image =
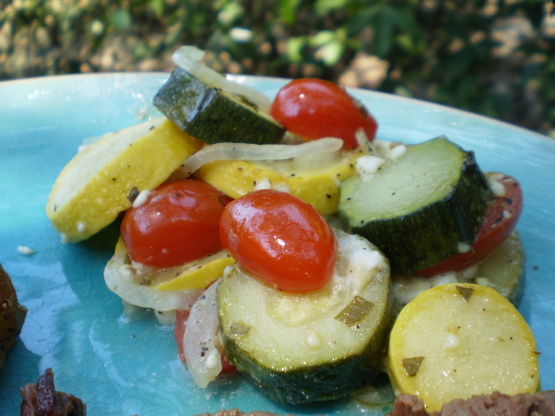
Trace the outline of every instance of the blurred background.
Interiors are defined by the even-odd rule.
[[[551,0],[236,0],[149,0],[127,1],[99,0],[0,0],[0,80],[6,80],[50,75],[115,71],[172,71],[171,54],[182,44],[195,45],[207,51],[207,64],[220,72],[286,77],[319,77],[349,86],[377,90],[449,105],[492,117],[555,137],[555,3]]]

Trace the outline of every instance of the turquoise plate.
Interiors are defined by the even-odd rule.
[[[127,320],[122,317],[122,302],[104,286],[103,269],[115,245],[118,230],[111,226],[88,241],[74,245],[63,245],[45,215],[44,207],[49,191],[61,169],[73,156],[84,139],[122,128],[158,114],[152,104],[152,97],[168,76],[165,72],[48,77],[0,83],[0,262],[11,276],[22,303],[28,308],[28,315],[19,341],[0,374],[0,415],[19,415],[19,388],[28,382],[35,382],[45,369],[51,367],[55,373],[57,389],[82,397],[91,415],[188,415],[227,408],[238,408],[244,411],[265,410],[280,413],[344,415],[382,415],[385,408],[364,409],[351,399],[300,407],[276,405],[240,377],[228,377],[202,390],[197,388],[179,360],[171,329],[160,325],[151,318]],[[555,179],[555,141],[529,131],[466,112],[387,94],[353,90],[379,121],[379,138],[415,143],[443,134],[465,148],[474,150],[479,163],[484,170],[507,172],[520,180],[525,194],[525,208],[518,227],[527,253],[527,278],[520,310],[537,337],[543,389],[555,389]],[[241,82],[253,86],[272,97],[286,81],[272,78],[236,77]],[[32,255],[19,254],[18,245],[36,250]]]

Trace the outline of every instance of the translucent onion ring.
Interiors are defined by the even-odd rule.
[[[207,163],[218,160],[274,161],[293,159],[299,159],[299,166],[302,158],[313,159],[321,159],[323,163],[329,163],[332,158],[340,155],[343,144],[343,140],[336,138],[323,138],[321,139],[292,145],[282,144],[274,144],[264,145],[245,143],[219,143],[206,146],[186,159],[181,168],[187,175],[191,175],[202,166]]]
[[[266,112],[269,112],[271,101],[266,95],[250,87],[238,83],[226,78],[226,77],[203,64],[201,60],[204,54],[204,51],[193,46],[182,46],[172,55],[172,59],[176,65],[184,69],[194,76],[210,84],[227,92],[245,97],[249,101],[257,105],[258,108]]]
[[[183,310],[189,310],[203,292],[202,290],[164,291],[158,290],[151,287],[135,283],[132,278],[134,272],[132,266],[126,263],[127,258],[127,254],[126,250],[118,250],[108,262],[104,271],[104,276],[105,282],[108,288],[115,293],[125,302],[132,305],[144,308],[151,308],[158,311],[169,311],[178,309]]]
[[[215,379],[222,369],[221,356],[216,346],[216,339],[219,326],[218,314],[216,296],[216,291],[220,281],[219,279],[206,289],[203,294],[192,307],[186,325],[186,329],[183,336],[183,349],[188,370],[196,383],[199,387],[204,388]]]

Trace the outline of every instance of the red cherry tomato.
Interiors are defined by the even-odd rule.
[[[312,78],[304,78],[291,81],[280,90],[272,103],[270,111],[271,115],[291,132],[309,140],[313,140],[325,137],[335,137],[343,139],[345,147],[357,147],[358,143],[355,137],[356,131],[362,127],[369,141],[374,139],[378,125],[375,120],[359,102],[350,95],[341,87],[331,82]]]
[[[292,292],[302,292],[320,289],[331,277],[337,255],[336,244],[334,234],[325,220],[312,206],[289,194],[273,190],[260,190],[248,194],[235,200],[226,206],[220,220],[220,235],[222,246],[229,251],[241,267],[277,289]]]
[[[428,276],[443,273],[452,270],[461,270],[474,264],[484,259],[509,236],[516,226],[519,217],[522,211],[523,205],[523,199],[522,190],[517,180],[511,176],[498,173],[488,173],[487,176],[498,178],[495,180],[504,186],[505,192],[505,196],[496,198],[489,208],[485,220],[473,246],[471,251],[455,255],[435,265],[422,270],[417,274]]]
[[[149,266],[160,267],[170,267],[180,265],[216,252],[221,249],[219,238],[219,218],[226,204],[230,199],[208,184],[199,180],[187,179],[164,184],[153,191],[144,203],[127,211],[121,225],[121,236],[132,260]]]
[[[184,355],[183,337],[185,333],[187,325],[186,324],[189,316],[190,310],[176,310],[176,321],[174,329],[174,335],[176,342],[178,346],[179,356],[182,362],[186,362],[185,353]],[[220,344],[217,344],[216,347],[220,353],[221,357],[222,367],[222,373],[227,373],[235,371],[236,369],[226,356],[224,347]]]

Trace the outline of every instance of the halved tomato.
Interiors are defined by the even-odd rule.
[[[472,247],[471,251],[458,254],[448,258],[437,264],[421,270],[417,274],[426,276],[430,276],[447,272],[461,270],[470,266],[484,259],[510,235],[515,228],[522,211],[523,205],[523,197],[522,190],[519,183],[514,177],[500,173],[495,172],[485,174],[490,181],[498,187],[501,185],[504,189],[504,193],[501,188],[499,194],[490,206],[481,229]]]

